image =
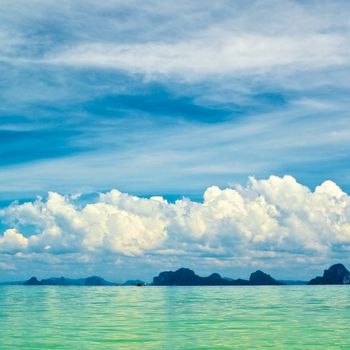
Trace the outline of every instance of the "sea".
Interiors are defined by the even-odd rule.
[[[0,286],[0,350],[34,350],[65,349],[69,350],[122,349],[167,349],[171,350],[224,349],[298,349],[302,350],[311,349],[350,349],[350,286],[293,286],[229,287],[79,287],[42,286]]]

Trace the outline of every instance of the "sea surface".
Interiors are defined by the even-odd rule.
[[[61,349],[73,350],[116,349],[167,349],[171,350],[196,349],[302,349],[350,349],[350,286],[292,286],[270,287],[72,287],[37,286],[0,286],[0,350]]]

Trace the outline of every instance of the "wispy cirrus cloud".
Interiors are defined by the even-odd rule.
[[[139,124],[132,129],[128,128],[129,120],[91,125],[86,125],[81,135],[77,135],[72,139],[70,148],[81,148],[79,153],[67,154],[62,158],[53,157],[39,161],[3,167],[0,176],[1,183],[0,190],[6,197],[19,198],[22,191],[27,196],[34,196],[54,189],[66,193],[78,191],[91,192],[101,188],[112,188],[117,184],[120,189],[133,193],[153,194],[174,193],[193,195],[202,191],[214,181],[221,185],[226,185],[232,181],[241,182],[248,176],[254,174],[263,174],[267,176],[273,172],[280,174],[296,168],[308,185],[313,185],[316,180],[320,182],[329,176],[346,188],[347,151],[349,144],[350,134],[347,115],[336,110],[332,112],[338,117],[331,119],[327,118],[328,110],[310,108],[308,117],[303,117],[306,109],[297,105],[293,110],[244,117],[219,123],[196,123],[180,121],[159,124],[145,120],[144,124],[138,119],[132,119]],[[60,142],[55,144],[59,151]],[[155,137],[154,128],[159,132]],[[93,149],[89,150],[90,145],[95,145]],[[317,169],[317,175],[312,169]]]
[[[43,59],[43,63],[56,64],[62,64],[75,67],[89,67],[121,70],[134,74],[143,74],[148,78],[155,76],[177,75],[184,79],[202,79],[217,75],[221,76],[243,73],[250,74],[265,74],[270,71],[285,67],[291,70],[313,70],[333,66],[348,65],[349,50],[348,45],[349,40],[339,35],[329,34],[297,35],[290,36],[276,35],[266,36],[255,34],[219,31],[212,34],[208,33],[200,34],[199,38],[177,43],[147,43],[127,45],[118,45],[111,43],[84,44],[70,49],[48,55]]]
[[[36,1],[31,12],[21,10],[20,1],[8,4],[9,11],[3,17],[3,32],[6,38],[10,32],[14,40],[3,40],[3,48],[15,54],[8,57],[8,62],[27,64],[55,63],[79,67],[110,68],[123,70],[133,74],[140,73],[149,76],[155,74],[177,74],[181,76],[200,78],[202,74],[232,74],[242,71],[257,70],[263,73],[267,70],[281,66],[304,70],[321,68],[348,63],[349,28],[346,13],[350,10],[343,1],[315,7],[311,3],[303,5],[294,1],[286,1],[282,4],[276,1],[270,1],[263,6],[257,3],[247,4],[240,1],[234,2],[222,1],[215,6],[204,3],[182,2],[175,4],[163,4],[157,0],[142,5],[132,2],[126,5],[118,1],[111,1],[99,6],[91,2],[66,2],[58,6],[53,2]],[[55,16],[55,20],[48,22],[46,16],[50,13]],[[49,24],[44,37],[41,26]],[[343,11],[340,16],[338,9],[340,5]],[[31,27],[27,34],[22,30]],[[85,16],[80,16],[81,10]]]

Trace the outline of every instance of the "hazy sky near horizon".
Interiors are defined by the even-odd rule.
[[[0,224],[0,279],[29,276],[32,272],[40,277],[55,274],[82,275],[95,272],[113,278],[151,276],[156,271],[186,265],[204,273],[215,270],[229,276],[244,276],[258,266],[281,277],[303,278],[336,261],[350,263],[350,124],[349,110],[350,60],[350,3],[346,1],[205,1],[33,0],[0,0]]]

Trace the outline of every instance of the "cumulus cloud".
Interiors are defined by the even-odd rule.
[[[7,229],[0,238],[0,251],[5,252],[20,251],[27,248],[28,243],[28,239],[14,229]]]
[[[264,181],[250,178],[246,187],[238,186],[223,189],[213,186],[205,191],[202,203],[183,198],[171,204],[161,197],[141,198],[114,190],[101,194],[96,201],[83,205],[73,197],[50,192],[46,200],[39,198],[35,201],[22,204],[15,203],[1,211],[2,221],[9,226],[0,239],[0,248],[2,252],[48,254],[80,253],[86,256],[143,256],[149,254],[179,254],[184,256],[223,257],[249,257],[253,259],[258,256],[280,257],[284,254],[302,256],[332,256],[333,252],[348,251],[350,247],[350,197],[345,193],[332,181],[326,181],[313,191],[299,183],[291,176],[278,177],[272,176]]]

